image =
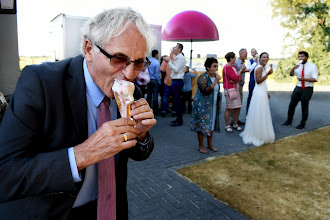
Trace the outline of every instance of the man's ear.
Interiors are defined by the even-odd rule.
[[[91,62],[92,60],[93,45],[91,41],[88,39],[86,39],[84,43],[84,56],[86,60],[86,61]]]

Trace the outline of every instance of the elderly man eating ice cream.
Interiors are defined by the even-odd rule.
[[[127,177],[127,163],[129,158],[136,160],[146,160],[154,148],[153,140],[148,131],[156,124],[153,113],[145,99],[141,99],[140,89],[131,90],[136,101],[130,104],[129,114],[131,118],[120,118],[113,88],[116,79],[132,83],[148,60],[146,56],[152,47],[154,36],[150,27],[138,12],[128,8],[115,8],[101,13],[87,22],[83,30],[82,55],[57,62],[25,67],[22,72],[0,128],[0,214],[5,219],[28,219],[32,218],[47,219],[128,219],[128,211],[126,187]]]

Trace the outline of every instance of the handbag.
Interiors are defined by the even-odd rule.
[[[236,90],[236,85],[234,88],[226,89],[228,93],[228,95],[231,101],[232,100],[238,98],[238,94]],[[229,84],[228,76],[227,76],[226,72],[226,68],[224,68],[224,73],[225,71],[226,78],[228,82],[227,85]]]

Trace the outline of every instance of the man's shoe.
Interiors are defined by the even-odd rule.
[[[239,120],[238,121],[238,125],[245,125],[245,122],[243,122]]]
[[[305,125],[304,124],[300,124],[296,127],[294,127],[298,130],[300,130],[304,129]]]
[[[286,121],[280,125],[284,126],[291,126],[291,122],[287,121]]]
[[[177,118],[176,120],[170,122],[172,123],[172,124],[177,122]]]
[[[178,126],[182,126],[183,122],[174,122],[176,123],[172,123],[171,126],[174,127]]]
[[[166,112],[161,111],[163,112],[160,113],[161,117],[166,117]]]

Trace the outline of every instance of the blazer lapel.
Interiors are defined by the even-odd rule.
[[[68,76],[65,82],[66,84],[66,88],[68,100],[70,104],[75,124],[76,129],[80,139],[80,143],[84,141],[88,136],[87,112],[86,89],[84,74],[83,69],[83,58],[81,55],[72,59],[68,71]]]

